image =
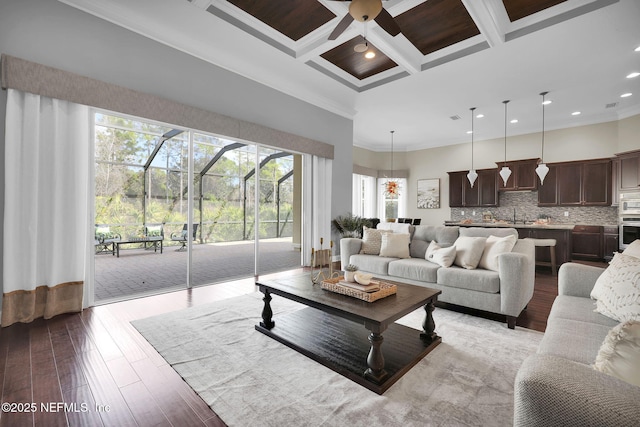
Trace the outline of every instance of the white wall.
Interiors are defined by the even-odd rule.
[[[471,163],[471,143],[394,154],[394,169],[409,169],[407,217],[422,218],[422,224],[442,224],[444,220],[450,219],[448,171],[469,170]],[[544,161],[549,163],[556,162],[611,157],[620,152],[640,149],[640,114],[636,116],[618,121],[549,131],[545,132]],[[541,133],[507,137],[507,160],[539,158],[541,153]],[[481,141],[474,141],[474,165],[476,169],[497,168],[496,162],[504,161],[504,138]],[[441,209],[416,209],[417,179],[440,178]],[[354,148],[354,163],[370,168],[387,169],[389,164],[389,153],[377,153],[360,148]]]
[[[352,121],[326,111],[129,31],[53,0],[1,0],[0,5],[0,52],[147,93],[156,95],[204,109],[334,145],[332,217],[346,212],[351,204],[351,186],[344,186],[343,182],[351,182],[353,128]],[[6,104],[6,93],[2,92],[0,99],[0,152],[4,154],[4,123]],[[3,222],[4,200],[4,196],[0,200],[0,223]],[[4,188],[4,175],[0,173],[0,194]],[[2,270],[2,242],[0,238],[0,273]]]

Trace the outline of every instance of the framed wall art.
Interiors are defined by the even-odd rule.
[[[439,177],[434,179],[423,179],[417,181],[417,209],[436,209],[440,208],[440,194]]]

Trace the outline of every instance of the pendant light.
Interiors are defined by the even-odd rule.
[[[390,131],[391,135],[391,179],[387,179],[384,185],[385,193],[388,196],[394,197],[398,197],[399,193],[400,185],[398,180],[394,176],[393,163],[394,141],[393,137],[395,131]]]
[[[545,107],[545,96],[549,92],[543,92],[539,94],[542,96],[542,142],[541,163],[537,167],[535,171],[540,179],[541,186],[543,183],[544,179],[549,171],[548,166],[544,162],[544,131],[545,117],[544,113]]]
[[[506,154],[507,132],[507,105],[510,101],[508,100],[503,101],[505,112],[504,118],[505,116],[504,124],[505,128],[504,139],[504,149],[505,153],[504,160],[505,164],[500,171],[499,174],[503,180],[505,188],[509,178],[512,173],[510,169],[506,164],[507,158]]]
[[[475,107],[471,107],[473,108],[470,108],[471,114],[471,168],[467,175],[467,177],[472,188],[473,188],[475,182],[478,176],[473,166],[473,154],[474,132],[473,119]]]

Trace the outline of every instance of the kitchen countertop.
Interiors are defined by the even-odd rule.
[[[466,223],[445,221],[444,225],[449,226],[481,227],[490,227],[513,228],[521,228],[544,229],[572,230],[576,224],[548,224],[520,223],[512,224],[514,223],[492,222],[488,222]]]

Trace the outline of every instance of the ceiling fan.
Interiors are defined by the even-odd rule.
[[[344,32],[354,20],[361,22],[367,22],[373,20],[388,33],[392,36],[396,36],[402,31],[388,11],[382,7],[382,0],[350,0],[349,13],[343,17],[343,18],[329,36],[328,40],[334,40]]]

